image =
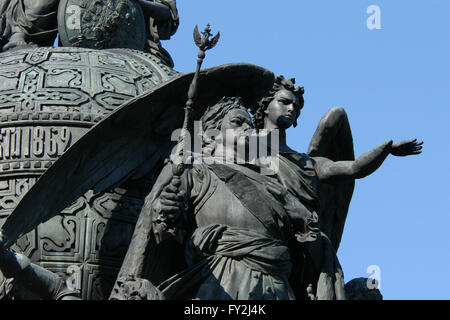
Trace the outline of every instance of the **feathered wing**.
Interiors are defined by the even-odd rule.
[[[176,78],[154,88],[150,91],[133,99],[117,109],[102,121],[93,127],[64,153],[42,176],[22,199],[1,228],[1,240],[6,246],[10,246],[21,236],[32,230],[39,224],[55,216],[90,189],[99,192],[118,185],[127,180],[138,179],[151,172],[169,155],[174,144],[171,140],[171,133],[182,125],[188,88],[193,76],[193,72]],[[206,107],[217,102],[223,96],[240,96],[250,103],[258,99],[272,86],[274,79],[273,73],[263,68],[249,64],[240,63],[225,65],[203,70],[199,78],[199,92],[195,108],[194,119],[199,119]]]
[[[218,32],[211,40],[210,48],[213,48],[218,42],[220,38],[220,32]]]
[[[313,136],[308,149],[308,154],[312,157],[324,157],[334,161],[355,160],[352,135],[347,115],[343,108],[337,107],[329,110],[322,118]],[[349,181],[326,183],[321,183],[319,187],[321,209],[319,214],[321,229],[327,235],[337,252],[343,232],[348,210],[354,189],[355,181]]]

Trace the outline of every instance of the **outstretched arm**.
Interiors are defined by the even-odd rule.
[[[383,143],[370,151],[363,154],[357,159],[354,161],[334,161],[321,157],[315,157],[316,165],[315,165],[319,180],[324,181],[336,180],[357,179],[363,178],[371,174],[379,168],[389,154],[397,156],[407,156],[421,153],[422,146],[423,142],[419,142],[415,139],[396,143],[391,140]]]
[[[42,299],[63,300],[79,300],[79,292],[68,287],[66,281],[56,274],[40,266],[33,264],[26,256],[9,250],[0,244],[0,268],[5,277],[10,278],[14,278],[14,281],[22,286]]]

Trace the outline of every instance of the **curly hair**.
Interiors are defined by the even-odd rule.
[[[295,78],[286,79],[281,75],[276,77],[274,84],[272,88],[267,95],[260,100],[257,105],[251,108],[250,109],[253,115],[253,121],[255,128],[259,129],[263,129],[264,127],[265,110],[267,109],[269,104],[273,101],[276,93],[282,89],[288,90],[294,93],[299,99],[300,107],[303,107],[304,103],[303,95],[304,93],[304,87],[295,86]],[[297,125],[297,119],[295,119],[293,126],[296,127]]]
[[[214,137],[207,136],[207,131],[215,129],[220,131],[222,124],[223,120],[227,113],[234,109],[239,109],[244,110],[248,113],[248,108],[244,106],[243,98],[237,97],[223,97],[220,101],[213,105],[207,108],[200,120],[202,124],[203,137],[201,137],[203,142],[203,147],[209,149],[211,155],[215,147],[215,142]]]
[[[244,105],[242,98],[238,97],[223,97],[220,101],[213,105],[207,108],[207,109],[203,115],[200,120],[202,123],[203,131],[214,129],[220,129],[224,118],[228,112],[234,109],[242,109],[246,111],[248,110]]]

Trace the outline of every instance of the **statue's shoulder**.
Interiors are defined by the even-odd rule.
[[[280,155],[286,158],[292,162],[296,165],[303,169],[310,170],[315,170],[315,163],[316,163],[315,159],[306,153],[301,153],[294,151],[293,152],[285,153],[280,153]]]

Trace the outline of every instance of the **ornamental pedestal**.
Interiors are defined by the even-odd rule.
[[[125,102],[149,89],[179,74],[149,54],[129,49],[116,49],[100,50],[77,48],[41,48],[7,51],[0,54],[0,226],[4,222],[22,197],[45,170],[90,128]],[[88,192],[60,214],[18,240],[13,249],[29,256],[32,261],[67,278],[73,287],[81,290],[83,299],[107,299],[128,246],[145,196],[151,187],[153,177],[147,177],[141,181],[99,194]]]

